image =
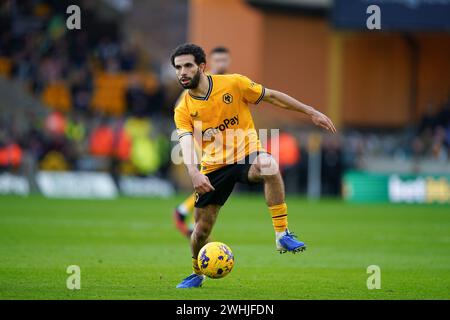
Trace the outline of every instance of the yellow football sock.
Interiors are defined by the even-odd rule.
[[[193,271],[196,274],[201,275],[202,273],[198,265],[198,260],[196,258],[192,257]]]
[[[281,232],[285,231],[288,225],[287,216],[287,206],[286,203],[284,203],[268,207],[271,214],[273,226],[275,231],[277,232]]]
[[[193,194],[186,198],[185,200],[181,205],[184,210],[186,210],[186,214],[188,212],[192,212],[194,208],[195,202],[195,195]]]

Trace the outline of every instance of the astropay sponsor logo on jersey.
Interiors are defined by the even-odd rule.
[[[205,129],[202,133],[204,139],[206,138],[210,138],[218,133],[220,132],[218,131],[223,131],[229,128],[230,126],[239,125],[239,119],[238,115],[236,115],[229,119],[228,118],[223,120],[222,124],[214,128],[209,128]]]
[[[194,121],[193,126],[193,132],[188,132],[184,133],[182,138],[189,137],[191,145],[185,143],[185,146],[191,150],[191,154],[186,154],[184,158],[180,142],[174,145],[171,152],[171,159],[174,165],[179,165],[184,164],[188,165],[193,164],[199,165],[200,155],[204,161],[205,154],[208,158],[207,165],[216,164],[230,164],[237,163],[242,164],[244,160],[243,154],[249,154],[249,150],[260,150],[260,146],[265,146],[270,144],[270,154],[275,159],[279,159],[279,129],[261,129],[257,130],[253,128],[248,129],[234,128],[231,127],[239,124],[239,117],[235,116],[231,118],[223,120],[221,124],[214,128],[208,128],[202,131],[202,121]],[[171,135],[171,141],[176,142],[180,141],[180,133],[175,129]],[[266,172],[270,175],[273,171],[272,166]],[[226,134],[217,134],[224,130]],[[253,161],[250,157],[248,160]],[[222,156],[226,153],[226,157]]]

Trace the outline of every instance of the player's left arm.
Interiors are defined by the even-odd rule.
[[[332,132],[332,133],[336,133],[337,131],[333,123],[326,115],[322,113],[310,106],[305,104],[286,94],[282,92],[266,88],[264,95],[263,100],[274,105],[282,108],[299,112],[306,114],[311,117],[312,122],[316,125],[324,128]]]

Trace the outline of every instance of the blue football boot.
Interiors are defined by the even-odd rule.
[[[196,288],[201,287],[205,277],[204,275],[199,275],[194,273],[183,279],[184,280],[175,287],[177,288]]]
[[[276,241],[277,250],[281,253],[290,252],[295,253],[304,251],[306,248],[306,244],[303,242],[296,239],[297,237],[287,229],[285,229],[287,230],[283,233],[277,236]]]

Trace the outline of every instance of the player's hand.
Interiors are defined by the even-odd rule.
[[[325,115],[318,111],[315,111],[311,116],[311,118],[312,122],[316,125],[324,128],[333,133],[336,133],[337,131],[332,121]]]
[[[205,175],[199,172],[192,176],[192,181],[195,191],[199,193],[199,194],[203,194],[215,190],[211,183],[210,182],[209,178]]]

